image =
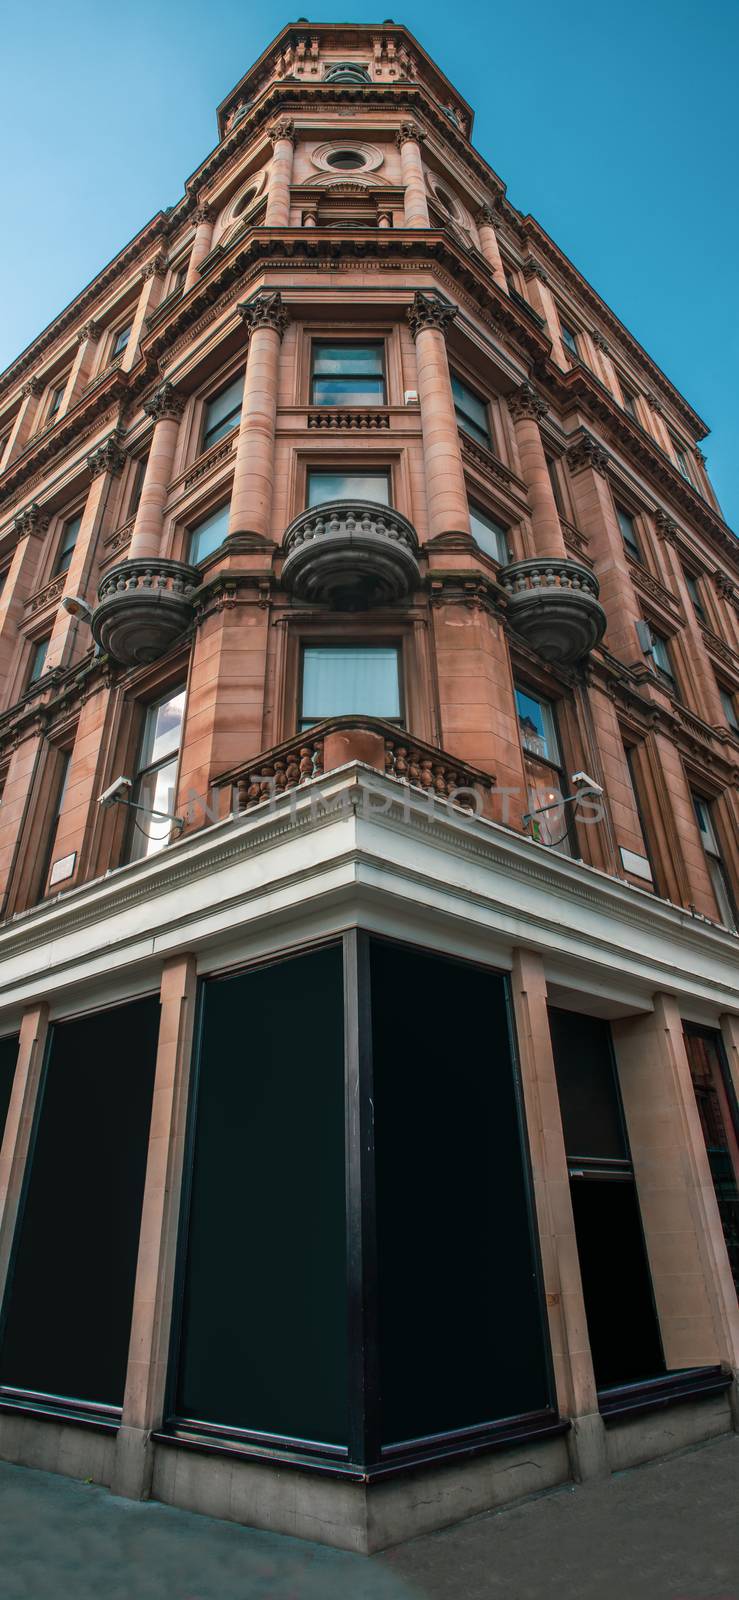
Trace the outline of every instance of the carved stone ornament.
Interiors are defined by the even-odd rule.
[[[714,575],[714,579],[718,592],[725,598],[732,603],[736,603],[739,596],[739,591],[730,576],[721,569],[716,569]]]
[[[203,223],[209,223],[213,217],[213,209],[210,203],[203,200],[198,202],[193,212],[192,219],[197,226]]]
[[[99,324],[92,320],[90,320],[80,328],[77,335],[78,343],[81,344],[89,340],[95,341],[99,338],[101,330]]]
[[[476,218],[476,223],[495,228],[498,219],[491,205],[486,203],[479,208]]]
[[[166,255],[160,252],[147,263],[146,263],[141,272],[141,281],[148,281],[156,275],[162,275],[167,269],[167,260]]]
[[[117,476],[121,473],[127,459],[127,453],[122,447],[119,436],[113,432],[105,441],[87,456],[87,465],[93,479],[105,471]]]
[[[610,346],[604,335],[598,329],[592,329],[591,336],[596,347],[606,354],[609,353]]]
[[[93,637],[102,650],[124,666],[147,664],[165,654],[193,621],[195,595],[202,576],[199,570],[177,561],[154,558],[127,560],[109,570],[101,582],[91,622]]]
[[[675,544],[679,531],[678,526],[674,520],[662,509],[658,508],[655,514],[655,523],[659,537],[668,543]]]
[[[407,317],[414,342],[422,329],[435,329],[445,335],[447,327],[455,319],[458,309],[437,294],[416,291],[412,304],[407,310]]]
[[[425,141],[426,135],[419,125],[411,121],[402,122],[394,138],[399,149],[405,142],[413,142],[420,144]]]
[[[37,397],[42,391],[44,386],[41,380],[37,377],[31,377],[22,387],[22,393],[23,397]]]
[[[157,422],[166,419],[178,420],[181,416],[185,405],[185,397],[178,392],[170,380],[166,380],[149,399],[144,401],[143,408],[146,415],[150,416]]]
[[[583,659],[602,639],[606,626],[606,615],[599,602],[599,586],[595,575],[583,565],[568,558],[535,558],[512,564],[498,574],[508,599],[507,614],[511,627],[546,661],[566,666]]]
[[[705,454],[697,443],[694,447],[694,453],[698,461],[705,467],[707,462],[707,458]]]
[[[237,309],[250,335],[259,328],[273,328],[282,337],[289,320],[289,313],[284,305],[280,291],[266,291],[255,294],[248,302],[240,304]]]
[[[654,394],[647,392],[645,396],[646,399],[653,412],[660,417],[664,417],[664,412],[662,404]]]
[[[37,502],[32,502],[17,514],[14,520],[14,529],[17,537],[19,538],[29,535],[42,535],[46,531],[49,521],[49,514],[39,506]]]
[[[545,267],[532,257],[528,257],[522,264],[522,270],[527,280],[533,277],[537,277],[540,281],[546,285],[550,282]]]
[[[294,122],[288,118],[281,118],[269,129],[269,137],[273,147],[280,141],[289,140],[294,146],[296,137]]]
[[[539,422],[547,415],[548,406],[529,381],[525,380],[518,390],[508,397],[508,405],[511,416],[514,422],[524,419],[531,419]]]
[[[570,469],[574,474],[588,467],[604,476],[607,472],[609,461],[609,453],[588,431],[584,430],[581,434],[567,449],[567,461]]]
[[[346,499],[329,502],[302,512],[287,528],[283,541],[285,557],[282,573],[283,586],[300,600],[327,604],[337,609],[355,611],[404,599],[421,584],[417,560],[418,542],[414,527],[399,512],[373,502]]]

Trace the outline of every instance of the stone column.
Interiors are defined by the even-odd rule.
[[[96,352],[100,335],[99,326],[91,320],[78,332],[78,349],[70,371],[62,400],[57,415],[57,421],[72,408],[82,394],[91,375],[94,356]]]
[[[613,1036],[643,1225],[667,1368],[709,1365],[722,1361],[739,1368],[739,1313],[689,1067],[678,1004],[673,996],[656,994],[653,1014],[613,1023]]]
[[[13,669],[18,645],[18,628],[24,617],[25,602],[37,586],[43,545],[49,522],[48,511],[32,501],[15,516],[13,529],[16,543],[0,598],[0,683],[2,687],[1,707],[16,698]]]
[[[459,434],[451,385],[446,346],[446,328],[456,315],[456,308],[435,293],[425,293],[418,291],[407,314],[412,336],[416,344],[417,380],[421,417],[428,512],[428,537],[432,538],[447,532],[470,532],[470,521]]]
[[[44,1001],[24,1011],[21,1022],[18,1055],[0,1154],[0,1300],[4,1295],[11,1251],[17,1222],[38,1093],[40,1085],[48,1031],[48,1005]]]
[[[640,662],[642,657],[635,624],[642,617],[608,479],[609,461],[607,450],[584,428],[567,450],[567,462],[578,527],[588,536],[600,588],[600,598],[608,618],[605,642],[608,649],[622,661],[630,665]]]
[[[552,346],[552,355],[555,362],[564,370],[569,370],[574,361],[565,351],[562,342],[559,316],[549,284],[548,274],[542,265],[532,258],[528,258],[523,265],[524,276],[529,284],[533,308],[543,317]]]
[[[122,356],[120,365],[122,371],[130,371],[138,358],[141,338],[144,332],[147,317],[152,314],[158,305],[162,294],[164,275],[167,269],[166,255],[160,251],[142,269],[140,279],[141,288],[133,318],[130,336]]]
[[[184,397],[178,393],[171,381],[166,380],[149,400],[144,402],[144,412],[153,418],[155,425],[131,542],[128,553],[129,559],[155,558],[160,554],[165,507],[171,478],[180,420],[185,402]]]
[[[606,1475],[608,1468],[605,1433],[599,1411],[580,1272],[568,1170],[547,1009],[547,986],[541,956],[521,948],[513,951],[512,990],[520,1066],[533,1179],[535,1205],[559,1412],[573,1419],[569,1445],[574,1474],[578,1480]]]
[[[567,554],[538,422],[547,414],[547,405],[527,380],[509,399],[509,408],[514,424],[521,467],[521,475],[527,487],[532,516],[532,526],[537,556],[551,558],[566,558]]]
[[[229,535],[246,532],[269,536],[274,476],[275,434],[280,344],[289,317],[279,291],[266,291],[257,294],[238,308],[250,337],[229,520]]]
[[[214,217],[212,207],[204,202],[199,202],[193,214],[193,220],[196,226],[195,235],[190,254],[183,290],[184,295],[199,281],[199,269],[202,262],[211,251]]]
[[[425,140],[425,135],[418,125],[412,122],[404,122],[396,134],[396,142],[400,148],[401,170],[401,183],[404,189],[404,226],[408,228],[428,228],[430,223],[420,144]]]
[[[484,205],[478,214],[477,219],[481,251],[491,268],[493,277],[497,285],[503,292],[508,293],[508,287],[495,228],[495,215],[491,206]]]
[[[0,471],[4,471],[17,456],[21,453],[28,441],[36,421],[38,410],[38,402],[43,392],[44,386],[39,379],[34,377],[23,386],[21,404],[6,444],[0,463]]]
[[[112,1492],[133,1498],[146,1498],[150,1487],[152,1463],[149,1433],[162,1422],[168,1358],[180,1197],[197,984],[195,955],[185,954],[168,960],[162,973],[160,1025],[128,1361],[121,1425],[117,1436]]]
[[[127,458],[117,433],[113,433],[87,457],[87,464],[92,480],[71,561],[63,582],[63,594],[86,598],[94,565],[97,545],[110,491],[115,478],[121,474]],[[57,611],[46,658],[46,668],[67,666],[80,626],[79,620],[71,615],[60,605]],[[89,631],[83,623],[86,647],[90,642]]]
[[[282,117],[270,130],[270,137],[273,147],[264,224],[267,227],[289,227],[293,158],[295,138],[294,123],[290,120]]]

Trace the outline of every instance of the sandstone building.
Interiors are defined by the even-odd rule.
[[[218,140],[171,209],[158,214],[0,377],[0,1133],[0,1455],[269,1528],[368,1550],[548,1484],[600,1474],[732,1427],[739,1359],[739,1122],[739,550],[707,477],[701,419],[471,144],[472,111],[404,27],[296,23],[280,34],[218,109]]]

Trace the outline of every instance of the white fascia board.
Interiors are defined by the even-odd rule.
[[[739,939],[620,880],[553,852],[500,825],[470,815],[353,762],[262,806],[193,834],[151,859],[129,865],[15,918],[0,930],[0,1033],[22,1005],[47,997],[58,1015],[91,1004],[98,993],[134,993],[156,977],[163,960],[185,950],[195,952],[202,972],[357,923],[502,967],[510,966],[512,948],[521,944],[540,952],[557,985],[609,997],[616,1006],[645,1009],[653,993],[665,989],[712,1016],[739,1009]]]

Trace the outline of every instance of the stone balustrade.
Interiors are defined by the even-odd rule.
[[[583,564],[568,558],[544,557],[513,563],[501,571],[499,578],[508,598],[508,615],[511,625],[543,659],[563,665],[571,664],[585,656],[600,642],[606,628],[606,616],[599,602],[599,583],[593,572]]]
[[[328,603],[339,609],[361,609],[402,599],[419,586],[418,541],[413,525],[395,510],[374,502],[347,499],[328,502],[304,511],[290,524],[283,539],[284,562],[282,574],[283,586],[301,600]]]
[[[151,662],[166,652],[192,621],[195,593],[202,576],[198,570],[180,562],[161,558],[134,558],[117,564],[102,579],[91,623],[93,637],[104,652],[123,665],[137,665]]]

